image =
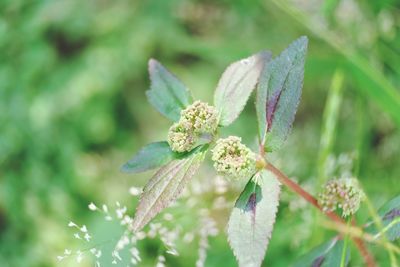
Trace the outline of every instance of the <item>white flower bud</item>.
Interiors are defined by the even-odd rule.
[[[168,140],[167,140],[172,150],[177,152],[181,152],[190,151],[193,147],[196,141],[196,139],[191,129],[186,124],[180,123],[175,123],[170,127],[168,135]]]
[[[196,101],[185,109],[181,111],[181,116],[180,123],[184,123],[185,125],[189,125],[195,133],[214,133],[218,126],[218,114],[215,107],[211,106],[206,103],[200,101]]]
[[[215,108],[211,106],[206,103],[200,101],[196,101],[191,105],[190,105],[185,109],[181,111],[181,117],[178,123],[173,124],[169,130],[168,138],[168,142],[172,150],[178,152],[182,152],[189,151],[193,148],[195,144],[199,139],[202,134],[214,134],[218,126],[218,114]]]
[[[234,178],[239,178],[248,177],[254,174],[256,170],[256,156],[251,150],[241,143],[241,138],[234,136],[229,136],[228,138],[222,139],[217,140],[217,144],[212,151],[212,159],[214,162],[214,167],[220,174],[228,176]]]

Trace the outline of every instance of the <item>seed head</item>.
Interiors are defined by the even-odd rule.
[[[334,211],[340,208],[343,217],[354,214],[359,209],[360,203],[364,197],[364,193],[360,188],[356,179],[352,178],[342,178],[328,181],[325,185],[322,192],[319,195],[318,203],[321,205],[324,211]]]
[[[215,107],[211,106],[206,103],[200,101],[196,101],[185,109],[181,111],[181,117],[180,122],[191,126],[191,127],[196,134],[201,133],[214,133],[217,128],[218,124],[218,113]]]
[[[196,141],[196,139],[191,129],[188,125],[178,122],[180,123],[175,123],[170,127],[168,135],[168,140],[167,140],[172,150],[177,152],[181,152],[190,151],[193,147]]]
[[[214,167],[220,174],[228,176],[234,178],[239,178],[251,176],[255,171],[256,156],[251,150],[241,143],[241,138],[234,136],[229,136],[228,138],[222,139],[217,140],[216,145],[212,151],[212,159],[214,162]]]

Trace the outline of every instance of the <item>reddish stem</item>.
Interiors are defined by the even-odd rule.
[[[318,209],[329,218],[334,221],[338,223],[346,225],[345,221],[340,217],[336,214],[332,212],[324,212],[322,208],[318,203],[317,199],[310,194],[306,191],[299,185],[293,181],[289,178],[273,165],[269,163],[265,164],[265,168],[275,174],[277,178],[280,182],[288,187],[308,202]],[[363,240],[357,237],[352,237],[352,239],[355,244],[363,257],[365,262],[368,267],[376,267],[377,265],[372,254],[368,250]]]

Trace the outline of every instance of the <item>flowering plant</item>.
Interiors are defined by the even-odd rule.
[[[305,36],[292,43],[281,55],[272,60],[271,52],[263,51],[234,63],[227,68],[220,79],[214,95],[214,106],[200,101],[193,101],[188,89],[159,63],[153,59],[149,61],[149,69],[151,80],[151,87],[147,94],[150,103],[162,114],[174,122],[168,132],[167,142],[150,143],[122,167],[124,172],[136,173],[154,168],[161,167],[145,187],[132,224],[132,231],[138,231],[163,209],[178,197],[192,175],[196,172],[204,158],[207,151],[212,147],[212,158],[215,168],[219,174],[238,179],[248,179],[248,183],[236,203],[229,221],[228,232],[230,244],[241,266],[259,266],[262,262],[275,219],[279,201],[280,183],[264,169],[266,164],[264,151],[275,151],[281,146],[289,133],[300,98],[303,80],[305,55],[308,40]],[[218,140],[218,128],[230,125],[240,114],[253,90],[257,85],[257,99],[256,104],[259,126],[259,140],[262,153],[258,155],[241,143],[240,137],[232,136]],[[257,237],[253,236],[256,231]]]
[[[239,179],[246,180],[246,185],[234,204],[227,227],[228,241],[240,266],[261,266],[272,233],[280,197],[281,184],[285,185],[328,217],[340,233],[331,240],[323,244],[302,258],[296,266],[325,266],[346,266],[348,262],[348,249],[346,245],[352,215],[356,213],[365,195],[356,179],[344,178],[328,181],[317,199],[271,164],[267,158],[268,153],[281,149],[290,132],[302,91],[305,59],[308,41],[307,37],[302,37],[295,41],[277,57],[273,58],[270,52],[263,51],[231,64],[222,75],[215,92],[213,105],[198,100],[194,101],[188,88],[158,62],[152,58],[149,62],[151,86],[147,93],[148,101],[172,123],[166,136],[166,141],[154,142],[143,147],[134,157],[122,166],[122,172],[138,173],[154,169],[158,169],[143,189],[134,217],[126,215],[126,207],[121,207],[118,203],[117,216],[123,225],[128,225],[127,231],[117,244],[117,249],[112,253],[115,259],[119,258],[118,251],[129,243],[135,243],[143,237],[142,228],[164,209],[172,204],[180,195],[200,166],[209,150],[215,169],[218,174],[234,181]],[[253,151],[246,146],[238,136],[219,137],[219,128],[228,126],[239,116],[252,92],[256,87],[256,99],[255,103],[258,123],[258,151]],[[379,214],[388,228],[376,233],[378,237],[389,231],[393,232],[389,225],[395,224],[400,201],[395,199],[383,214]],[[367,266],[376,266],[374,259],[360,236],[352,234],[351,238],[363,257]],[[167,247],[171,247],[175,238],[164,238],[168,230],[151,223],[148,236],[155,236],[157,230]],[[207,246],[207,235],[215,234],[213,225],[209,220],[202,236],[203,248]],[[141,260],[135,246],[132,251],[132,259],[135,263]],[[89,239],[87,228],[71,224]],[[159,266],[164,266],[165,257],[159,256]],[[101,210],[92,203],[89,208],[96,211]],[[103,206],[102,210],[109,217],[107,208]],[[354,231],[363,231],[354,224]],[[398,238],[399,234],[395,232],[391,237]],[[202,262],[204,263],[204,253],[200,253]],[[348,217],[347,227],[345,221],[342,217]],[[99,255],[99,251],[94,250],[93,255]],[[341,216],[337,215],[336,211],[341,211]],[[69,251],[63,257],[70,255]],[[342,256],[337,256],[337,250]]]

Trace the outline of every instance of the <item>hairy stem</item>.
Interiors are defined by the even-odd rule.
[[[334,222],[344,225],[347,223],[339,216],[332,212],[324,212],[322,208],[318,203],[317,199],[310,194],[306,191],[299,185],[293,181],[289,178],[273,165],[267,162],[265,169],[271,171],[277,178],[280,182],[288,187],[308,202],[319,210]],[[362,239],[358,237],[352,237],[352,239],[360,253],[364,259],[366,266],[371,267],[376,267],[377,265],[372,254],[369,252]]]

